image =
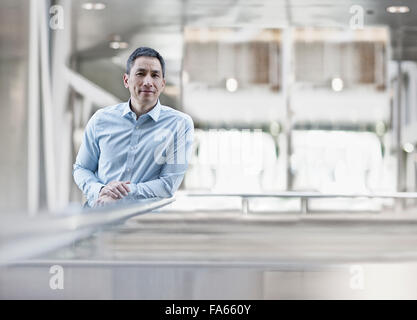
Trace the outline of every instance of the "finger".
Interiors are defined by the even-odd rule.
[[[113,187],[112,190],[118,197],[116,199],[122,198],[123,196],[121,192],[119,191],[117,186],[115,187]]]
[[[127,185],[132,183],[130,181],[127,181],[123,182]],[[125,186],[128,188],[128,189],[130,193],[130,189],[129,186]]]
[[[116,189],[119,193],[121,198],[127,195],[126,193],[125,195],[126,192],[123,187],[119,184],[120,185],[118,185],[115,187]]]
[[[121,185],[128,194],[130,191],[130,190],[126,183],[123,182]]]
[[[126,191],[124,186],[123,183],[121,183],[117,186],[117,189],[123,196],[127,196],[128,194],[128,192]]]
[[[114,192],[112,191],[114,190],[108,189],[107,188],[106,195],[112,198],[117,200],[118,198],[119,200],[119,195]]]

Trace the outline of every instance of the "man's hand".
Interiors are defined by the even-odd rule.
[[[95,204],[95,207],[105,206],[104,205],[112,203],[118,201],[109,196],[103,195],[98,198]]]
[[[99,194],[99,199],[104,196],[109,197],[115,200],[118,200],[123,198],[123,197],[128,195],[128,192],[130,192],[130,187],[129,189],[128,184],[130,184],[130,181],[112,181],[102,188]]]

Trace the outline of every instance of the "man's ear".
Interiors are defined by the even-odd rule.
[[[123,81],[125,88],[128,88],[129,86],[128,82],[129,76],[125,73],[123,76]]]
[[[166,82],[165,77],[162,82],[163,83],[162,90],[165,88]]]

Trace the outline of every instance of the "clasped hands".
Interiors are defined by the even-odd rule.
[[[131,181],[112,181],[102,188],[100,191],[98,199],[96,202],[96,206],[100,206],[117,201],[128,195],[130,191],[129,185]]]

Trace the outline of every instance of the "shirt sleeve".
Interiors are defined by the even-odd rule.
[[[89,121],[85,129],[82,142],[74,165],[73,166],[73,173],[74,181],[86,197],[90,206],[93,207],[98,198],[99,193],[102,187],[105,186],[96,176],[100,152],[98,141],[96,137],[96,132],[97,112]]]
[[[131,189],[129,196],[135,199],[154,198],[152,197],[167,198],[172,197],[179,187],[185,175],[191,155],[194,136],[194,125],[191,116],[179,121],[181,121],[180,125],[178,126],[173,138],[166,148],[166,156],[158,179],[129,185]]]

